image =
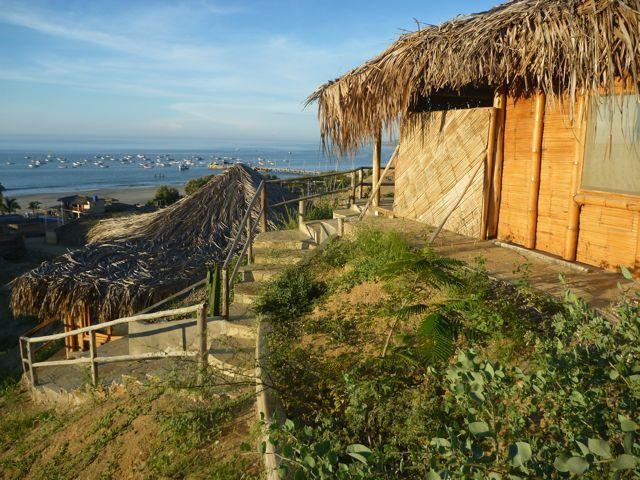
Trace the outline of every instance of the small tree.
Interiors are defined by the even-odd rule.
[[[158,188],[156,192],[155,196],[152,202],[159,206],[168,206],[176,202],[180,199],[179,191],[175,188],[164,185]]]
[[[5,197],[3,203],[3,211],[10,214],[13,213],[21,208],[16,199],[15,198]]]
[[[35,216],[36,213],[40,208],[42,204],[38,201],[31,201],[28,206],[28,207],[32,212]]]

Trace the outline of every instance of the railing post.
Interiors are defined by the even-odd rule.
[[[373,170],[372,179],[373,189],[371,194],[373,197],[372,204],[374,209],[379,206],[380,198],[380,189],[375,190],[375,186],[380,182],[381,178],[380,172],[381,168],[381,131],[379,130],[376,135],[374,144],[373,155]]]
[[[23,372],[23,373],[27,373],[27,366],[26,368],[27,362],[26,354],[24,346],[25,342],[26,343],[24,338],[20,336],[19,341],[19,345],[20,355]]]
[[[27,346],[27,355],[30,379],[32,387],[36,387],[37,383],[37,374],[34,367],[33,368],[33,363],[35,363],[35,357],[33,349],[30,342],[27,341],[26,348]]]
[[[338,236],[342,237],[343,235],[344,237],[344,218],[340,217],[337,220],[337,226]]]
[[[91,375],[93,387],[97,387],[98,383],[98,366],[95,360],[97,356],[97,352],[96,337],[95,330],[91,330],[89,333],[90,353],[91,365],[90,363],[91,369]]]
[[[364,175],[364,171],[362,167],[358,170],[358,199],[362,199],[363,197],[363,191]]]
[[[299,200],[298,205],[298,226],[301,228],[304,222],[304,217],[306,213],[306,204],[307,204],[306,200]]]
[[[356,177],[356,171],[352,171],[354,172],[351,172],[351,191],[349,199],[350,205],[351,205],[355,203],[356,193],[356,186],[357,182]]]
[[[253,256],[253,247],[252,242],[253,244],[252,231],[252,225],[253,223],[251,217],[249,217],[246,224],[247,236],[248,247],[247,252],[247,264],[250,265],[254,262]]]
[[[207,328],[206,307],[204,303],[197,309],[197,327],[198,349],[198,355],[197,359],[198,369],[198,384],[202,385],[204,381],[204,377],[208,363]]]
[[[229,267],[225,265],[221,272],[222,294],[222,309],[221,316],[227,320],[229,319],[230,287],[229,282]]]
[[[265,182],[262,189],[261,194],[261,210],[262,212],[260,222],[261,220],[261,227],[263,232],[266,232],[268,229],[267,214],[268,216],[267,205],[267,183]]]

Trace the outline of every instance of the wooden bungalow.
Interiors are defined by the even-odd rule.
[[[346,154],[373,140],[379,146],[381,132],[399,127],[399,144],[395,155],[396,187],[393,214],[437,225],[464,193],[462,200],[447,223],[446,228],[472,237],[494,238],[564,258],[608,269],[624,265],[640,273],[640,142],[638,71],[640,55],[640,0],[516,0],[481,13],[456,18],[440,25],[425,27],[402,36],[382,54],[340,78],[322,86],[308,98],[318,103],[321,132],[327,147]]]

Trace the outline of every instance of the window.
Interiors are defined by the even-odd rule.
[[[592,99],[589,108],[582,179],[582,189],[640,195],[640,104],[635,94],[604,96]]]

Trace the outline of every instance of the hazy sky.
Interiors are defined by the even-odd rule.
[[[314,141],[318,136],[315,108],[303,109],[304,100],[320,83],[336,77],[373,56],[395,40],[403,29],[415,29],[414,18],[427,23],[438,23],[457,14],[483,10],[497,3],[485,0],[409,1],[236,1],[192,0],[166,2],[146,1],[51,1],[45,2],[0,0],[0,137],[19,139],[94,137],[237,140]]]

